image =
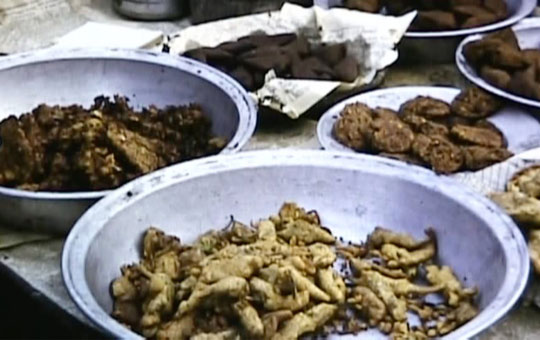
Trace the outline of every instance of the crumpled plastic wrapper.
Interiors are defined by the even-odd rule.
[[[223,42],[234,41],[242,37],[256,33],[276,34],[293,33],[306,36],[312,44],[325,43],[347,43],[348,53],[356,58],[362,70],[361,75],[352,83],[342,83],[338,81],[296,80],[278,78],[272,70],[266,75],[264,86],[252,95],[259,105],[269,107],[296,119],[333,91],[349,91],[370,84],[375,78],[376,74],[398,60],[398,53],[395,48],[416,16],[416,11],[400,17],[395,17],[371,14],[339,8],[326,10],[319,7],[307,8],[286,3],[280,11],[246,16],[189,27],[172,36],[169,42],[170,53],[181,54],[189,50],[201,47],[215,47]]]

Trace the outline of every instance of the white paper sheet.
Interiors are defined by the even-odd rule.
[[[284,113],[294,119],[299,117],[319,101],[333,91],[346,91],[369,84],[375,78],[376,74],[396,61],[398,56],[395,46],[401,39],[415,16],[415,12],[399,17],[384,16],[343,9],[324,10],[318,7],[308,8],[290,4],[285,4],[280,11],[234,18],[190,27],[175,34],[169,43],[172,53],[181,54],[189,50],[201,47],[214,47],[224,42],[234,41],[241,37],[255,33],[277,34],[286,33],[294,33],[306,36],[313,44],[322,43],[347,43],[348,53],[356,58],[362,70],[361,75],[352,83],[342,83],[335,81],[322,81],[279,79],[271,72],[267,75],[265,85],[253,95],[260,105],[269,107]]]

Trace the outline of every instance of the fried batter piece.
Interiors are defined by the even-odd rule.
[[[289,310],[294,312],[304,308],[309,303],[310,293],[304,290],[292,295],[282,296],[275,290],[273,285],[259,278],[256,277],[251,279],[250,284],[251,291],[257,296],[259,296],[264,305],[265,308],[270,311]]]
[[[532,263],[537,274],[540,274],[540,230],[531,230],[529,234],[529,252],[531,259]]]
[[[178,238],[167,235],[157,228],[149,228],[143,237],[141,261],[137,264],[122,267],[122,275],[111,283],[114,317],[135,332],[152,339],[231,339],[292,340],[307,336],[328,335],[333,333],[355,334],[372,326],[397,339],[419,339],[445,334],[474,317],[477,312],[473,302],[475,291],[462,286],[449,268],[434,265],[436,243],[433,231],[427,230],[428,240],[417,240],[406,234],[393,232],[383,228],[376,228],[365,245],[337,243],[333,236],[323,227],[316,211],[307,211],[293,203],[285,203],[277,214],[248,226],[233,220],[223,229],[209,232],[201,236],[192,245],[183,245]],[[416,311],[421,317],[422,327],[410,328],[407,322],[408,311]],[[438,294],[446,303],[428,307],[423,299],[429,294]],[[325,235],[318,242],[304,236],[308,234]],[[307,228],[298,233],[293,228]]]
[[[285,221],[283,225],[283,229],[278,232],[278,236],[289,242],[293,237],[298,243],[298,241],[302,242],[307,245],[312,244],[317,242],[328,243],[335,243],[335,238],[326,230],[321,228],[321,227],[301,219],[291,221]]]
[[[540,228],[540,200],[529,196],[521,192],[512,192],[493,193],[488,196],[509,214],[519,225],[535,228]]]
[[[263,315],[262,320],[264,327],[264,339],[270,339],[274,336],[281,325],[284,322],[291,319],[293,317],[293,313],[289,310],[284,310],[280,311],[272,312]]]
[[[451,113],[450,105],[444,101],[429,97],[419,96],[406,102],[402,105],[400,109],[400,113],[405,116],[416,115],[428,118],[439,118],[449,116]]]
[[[108,124],[107,137],[110,144],[119,156],[127,160],[130,165],[136,169],[141,174],[150,172],[166,165],[166,164],[158,155],[159,141],[146,138],[135,132],[131,131],[117,123],[112,122]]]
[[[492,115],[502,107],[502,101],[477,87],[471,87],[466,90],[461,92],[453,101],[451,105],[452,112],[459,116],[466,118],[471,118],[476,119],[488,117]]]
[[[0,122],[0,136],[4,142],[0,147],[0,185],[27,190],[54,191],[79,191],[112,189],[138,176],[168,165],[193,158],[216,153],[225,146],[225,140],[211,135],[211,121],[205,117],[200,107],[193,105],[186,107],[168,107],[162,110],[152,107],[146,108],[141,112],[136,112],[129,106],[126,98],[115,96],[113,103],[108,98],[101,96],[94,99],[94,104],[88,109],[75,105],[65,107],[41,105],[32,111],[17,118],[12,117]]]
[[[313,332],[322,326],[333,317],[337,310],[337,306],[329,304],[318,304],[304,313],[302,312],[295,315],[291,320],[287,321],[281,330],[273,336],[272,340],[280,340],[297,339],[307,333]]]
[[[156,335],[156,339],[159,340],[188,339],[193,335],[195,328],[194,315],[188,314],[179,319],[170,321],[162,325],[158,331]]]
[[[234,304],[233,308],[239,317],[240,321],[247,333],[251,336],[256,337],[260,337],[264,335],[264,326],[261,319],[260,319],[257,311],[248,301],[242,300]]]
[[[22,128],[19,125],[15,117],[9,117],[0,124],[0,139],[2,144],[0,144],[0,185],[21,185],[25,183],[33,183],[32,178],[35,166],[33,155],[34,151]]]
[[[264,263],[261,257],[249,255],[240,255],[227,259],[218,259],[210,261],[204,265],[199,279],[203,282],[208,284],[216,282],[228,277],[235,276],[235,277],[248,278],[252,276],[256,272],[263,267]]]
[[[323,290],[330,296],[331,300],[335,302],[342,303],[345,301],[346,290],[346,286],[344,281],[342,277],[338,275],[335,271],[330,268],[323,269],[319,269],[317,274],[317,278],[320,285]]]
[[[436,247],[435,242],[428,242],[425,247],[412,251],[407,250],[399,247],[392,244],[386,244],[382,246],[381,251],[382,257],[389,263],[387,263],[390,268],[405,267],[411,266],[419,264],[428,260],[434,256],[436,252]]]
[[[157,332],[163,317],[169,316],[173,312],[174,292],[174,284],[169,276],[161,273],[153,274],[142,267],[140,267],[141,272],[150,280],[148,291],[148,295],[142,305],[143,315],[141,319],[141,326],[142,332],[145,337],[153,337]]]
[[[382,279],[384,278],[381,274],[371,271],[363,271],[357,284],[366,287],[375,293],[384,303],[389,313],[395,321],[405,321],[407,318],[407,309],[406,302],[398,298],[387,282]]]
[[[357,286],[353,288],[352,295],[348,300],[348,302],[354,305],[356,309],[360,311],[365,314],[368,319],[370,324],[377,324],[384,319],[387,314],[386,305],[373,291],[366,287],[362,286]]]
[[[444,287],[443,291],[450,306],[454,307],[458,306],[461,300],[465,299],[469,299],[475,295],[476,291],[473,289],[464,289],[459,281],[455,276],[450,267],[446,266],[439,267],[434,265],[429,265],[425,267],[427,272],[426,277],[431,284]]]
[[[240,340],[240,337],[235,330],[227,330],[217,333],[200,333],[190,337],[191,340]]]
[[[230,276],[222,279],[210,285],[199,283],[186,301],[182,301],[178,309],[177,315],[183,315],[195,309],[208,298],[223,295],[237,298],[241,298],[245,296],[249,290],[249,283],[243,278]]]
[[[409,235],[404,233],[399,233],[380,227],[376,227],[374,231],[369,235],[367,243],[368,248],[372,249],[379,248],[385,244],[393,244],[406,249],[410,250],[414,250],[422,247],[431,240],[422,241],[418,241]]]
[[[536,198],[540,198],[540,166],[532,166],[520,171],[513,176],[510,180],[507,185],[507,191],[512,192],[518,192],[523,193],[530,197]]]
[[[370,250],[365,258],[347,257],[355,271],[352,288],[347,301],[368,318],[370,326],[376,325],[384,333],[389,334],[396,339],[425,339],[448,333],[476,316],[478,312],[473,303],[476,293],[475,289],[464,288],[447,266],[440,267],[432,263],[436,255],[436,238],[432,229],[427,229],[426,234],[430,237],[425,241],[418,241],[405,234],[395,233],[387,229],[377,228],[368,238],[367,245]],[[413,328],[407,324],[407,311],[413,311],[420,316],[422,326]],[[437,305],[429,305],[424,297],[429,294],[443,295],[445,303]],[[419,278],[423,282],[428,281],[428,285],[415,284]],[[419,266],[428,268],[425,270],[417,270]],[[412,268],[414,273],[408,274],[408,268]]]
[[[296,203],[287,202],[280,208],[279,215],[279,221],[274,222],[277,226],[281,226],[282,222],[286,221],[299,219],[304,220],[311,223],[320,225],[320,219],[316,211],[306,212],[304,208],[299,207]]]
[[[400,268],[388,268],[384,266],[375,263],[367,260],[362,260],[354,258],[349,259],[352,266],[357,272],[361,272],[367,270],[374,270],[388,277],[397,279],[404,278],[408,278],[408,274]]]

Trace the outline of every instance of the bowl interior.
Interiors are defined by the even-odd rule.
[[[213,83],[197,75],[194,68],[189,71],[169,65],[134,59],[117,57],[86,57],[64,58],[60,55],[57,59],[37,61],[0,70],[0,91],[6,100],[0,101],[0,120],[12,115],[28,112],[40,104],[57,105],[81,104],[85,107],[90,106],[96,96],[102,95],[111,96],[118,94],[128,97],[132,106],[138,109],[154,104],[158,107],[169,105],[183,105],[191,103],[200,103],[206,112],[212,119],[214,133],[230,140],[234,136],[240,120],[238,109],[230,95]]]
[[[501,289],[508,275],[519,275],[521,265],[513,266],[502,246],[503,242],[492,228],[506,229],[513,224],[496,209],[483,215],[489,210],[474,200],[462,201],[467,197],[439,190],[436,176],[422,169],[368,156],[342,156],[365,160],[354,169],[339,167],[340,160],[325,160],[325,164],[311,165],[294,164],[279,166],[248,166],[220,171],[214,158],[202,167],[212,170],[202,175],[194,175],[182,180],[188,170],[180,167],[172,184],[165,186],[159,183],[164,180],[158,173],[145,181],[153,190],[145,191],[145,185],[135,185],[114,194],[116,198],[109,197],[88,212],[74,229],[73,239],[92,236],[80,236],[85,229],[98,227],[95,237],[88,241],[88,251],[80,257],[80,264],[84,263],[84,274],[80,274],[97,304],[108,314],[113,309],[109,286],[112,280],[120,274],[119,267],[139,260],[142,234],[150,226],[155,226],[179,237],[184,242],[191,242],[207,230],[224,228],[233,216],[240,221],[249,222],[276,213],[284,201],[294,201],[308,209],[316,209],[320,214],[323,224],[331,229],[335,235],[356,242],[363,241],[376,226],[385,226],[394,230],[408,232],[419,238],[424,237],[425,228],[433,227],[438,235],[440,261],[451,266],[465,285],[478,287],[481,293],[479,300],[482,311],[499,298]],[[76,263],[68,258],[70,252],[64,252],[64,262]],[[64,276],[71,277],[72,273],[64,272]],[[376,162],[385,166],[373,167]],[[92,216],[100,216],[96,222]]]

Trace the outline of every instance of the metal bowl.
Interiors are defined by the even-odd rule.
[[[397,111],[403,103],[420,95],[433,97],[449,103],[460,93],[460,89],[447,87],[411,86],[406,86],[383,89],[369,92],[352,97],[334,106],[323,115],[319,121],[317,131],[319,142],[326,150],[355,152],[356,151],[342,144],[334,137],[333,130],[334,125],[346,105],[357,103],[363,103],[373,108],[380,107],[390,108]],[[511,106],[506,106],[488,119],[502,131],[508,143],[508,149],[515,154],[540,146],[536,136],[540,135],[540,122],[522,108]]]
[[[513,94],[503,89],[493,86],[480,77],[472,66],[467,61],[463,53],[463,49],[468,43],[482,39],[485,35],[478,34],[466,38],[458,47],[455,57],[458,68],[463,75],[472,82],[489,92],[519,104],[521,104],[537,108],[540,108],[540,101],[519,96],[520,95]],[[531,48],[540,49],[540,18],[530,18],[525,20],[512,27],[518,39],[521,48]]]
[[[518,22],[532,13],[538,4],[536,0],[506,0],[507,5],[510,13],[509,17],[503,20],[490,24],[473,28],[448,31],[420,32],[414,32],[408,31],[404,36],[408,38],[446,38],[457,37],[462,38],[469,35],[498,30],[512,25]]]
[[[247,143],[255,128],[257,111],[255,105],[241,86],[230,77],[208,66],[188,59],[147,51],[109,49],[89,50],[76,49],[67,51],[57,50],[47,50],[5,57],[0,60],[0,120],[10,116],[28,112],[41,103],[65,105],[76,103],[87,106],[93,104],[93,98],[101,94],[109,95],[120,94],[127,96],[133,106],[137,108],[154,104],[159,107],[199,102],[213,121],[213,132],[230,140],[222,153],[234,153]],[[62,193],[31,192],[0,187],[0,222],[14,227],[66,234],[80,215],[92,204],[109,192],[107,191]]]
[[[160,20],[175,19],[187,14],[189,5],[189,0],[113,0],[113,8],[120,14],[129,18],[145,20]]]
[[[510,12],[510,16],[504,20],[491,24],[473,28],[447,31],[417,32],[407,31],[399,46],[400,59],[404,62],[418,64],[418,61],[436,63],[446,63],[453,62],[456,49],[462,39],[468,35],[481,33],[498,30],[512,25],[518,22],[532,13],[537,5],[537,0],[506,0]],[[339,6],[343,5],[343,0],[315,0],[316,4],[324,8]]]
[[[489,32],[505,28],[518,22],[532,13],[537,5],[537,0],[506,0],[511,14],[507,19],[491,24],[474,28],[449,31],[421,32],[406,32],[405,37],[399,47],[400,54],[405,62],[416,63],[420,60],[436,63],[448,63],[453,62],[456,49],[463,38],[469,35]]]
[[[527,282],[529,270],[528,252],[523,236],[512,220],[491,201],[454,181],[421,168],[371,156],[319,151],[282,150],[250,152],[191,161],[153,173],[121,187],[88,210],[76,224],[67,239],[62,256],[62,274],[69,293],[84,314],[106,333],[115,338],[135,338],[136,335],[111,318],[112,304],[109,287],[112,280],[119,275],[121,265],[139,261],[142,234],[150,226],[156,226],[181,238],[183,243],[193,242],[200,233],[226,226],[232,216],[246,222],[275,213],[284,201],[294,201],[307,208],[319,210],[324,225],[329,227],[336,236],[355,241],[364,240],[377,224],[421,238],[426,227],[433,226],[439,238],[439,257],[442,263],[452,266],[459,277],[471,286],[476,285],[481,293],[479,299],[480,315],[443,339],[469,339],[492,325],[508,312],[520,296]],[[372,337],[362,332],[359,337]]]

